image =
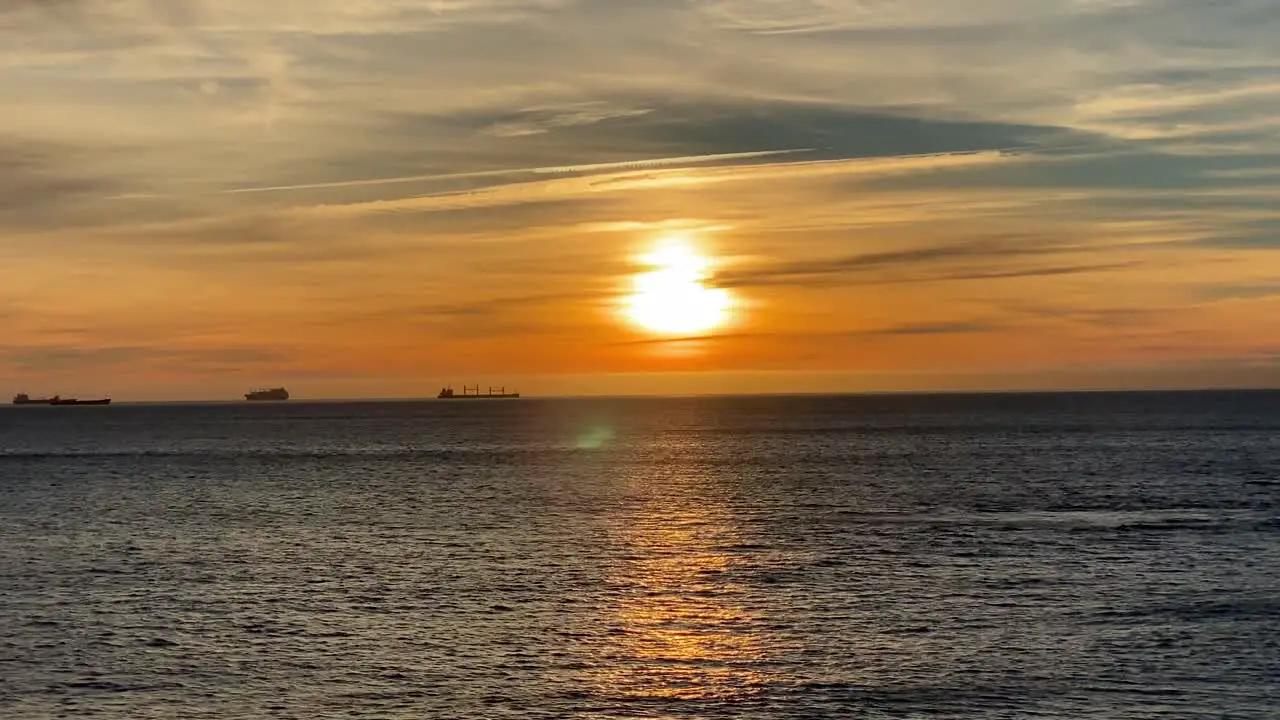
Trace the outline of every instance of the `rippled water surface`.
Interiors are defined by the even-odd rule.
[[[1280,714],[1280,393],[1154,394],[380,403],[0,409],[0,718],[824,718],[1274,718]]]

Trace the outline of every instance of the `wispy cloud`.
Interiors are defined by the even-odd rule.
[[[1026,277],[1101,271],[1128,267],[1127,263],[1115,263],[1010,267],[998,268],[1022,259],[1082,252],[1082,244],[1055,239],[1020,236],[994,236],[900,250],[873,252],[804,261],[791,261],[758,268],[725,273],[717,281],[727,287],[746,287],[784,283],[817,284],[852,282],[859,276],[873,275],[879,282],[919,282],[933,280]]]
[[[214,367],[224,370],[277,362],[283,357],[279,352],[263,348],[219,348],[187,349],[159,346],[102,346],[89,348],[63,345],[45,345],[14,348],[0,352],[0,363],[20,371],[45,374],[60,373],[69,370],[78,371],[141,363],[154,364],[158,362],[173,365],[181,363],[206,369]]]
[[[1199,289],[1199,294],[1204,298],[1214,300],[1237,299],[1272,298],[1280,297],[1280,279],[1275,282],[1267,283],[1249,283],[1210,285]]]
[[[664,337],[622,341],[614,344],[621,346],[722,344],[749,341],[783,341],[787,340],[826,341],[844,339],[876,339],[881,338],[984,334],[1009,329],[1007,325],[999,323],[972,321],[943,321],[937,322],[904,324],[849,330],[834,330],[822,332],[740,332],[671,337]]]
[[[79,161],[87,152],[70,145],[42,142],[20,142],[0,135],[0,207],[0,222],[20,225],[37,224],[51,216],[66,218],[81,214],[87,205],[120,188],[123,181],[116,177],[81,167]]]
[[[986,333],[1005,328],[1001,325],[992,323],[954,321],[956,322],[942,322],[909,324],[852,332],[854,336],[920,336]]]
[[[658,158],[567,166],[522,168],[464,173],[433,174],[399,177],[349,180],[332,182],[259,187],[234,188],[222,192],[231,194],[343,188],[428,182],[432,181],[543,175],[584,174],[610,171],[644,169],[677,166],[689,166],[738,160],[754,159],[778,155],[801,153],[807,149],[790,149],[717,154],[696,156]]]

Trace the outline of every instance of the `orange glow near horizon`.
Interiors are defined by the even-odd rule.
[[[685,238],[670,238],[640,259],[650,269],[633,277],[633,293],[625,299],[624,315],[635,325],[647,331],[662,335],[678,335],[706,332],[722,327],[729,321],[734,299],[728,289],[708,287],[710,261],[702,255]]]

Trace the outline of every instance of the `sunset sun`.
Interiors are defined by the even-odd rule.
[[[725,324],[733,299],[727,290],[707,286],[709,262],[685,242],[669,241],[641,259],[650,270],[635,276],[632,294],[625,301],[625,315],[638,326],[654,333],[675,335],[708,331]]]

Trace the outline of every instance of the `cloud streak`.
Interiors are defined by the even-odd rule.
[[[464,179],[499,178],[508,176],[585,174],[602,172],[700,165],[808,152],[812,149],[799,148],[784,150],[772,150],[662,158],[554,167],[537,167],[461,173],[430,174],[399,177],[352,180],[279,186],[233,188],[222,192],[233,194],[344,188]]]
[[[1020,277],[1035,277],[1128,268],[1131,263],[1100,263],[991,269],[993,265],[1047,256],[1080,253],[1082,245],[1057,239],[1013,236],[996,236],[900,250],[863,253],[838,257],[779,263],[754,269],[723,273],[716,281],[726,287],[746,287],[783,284],[817,285],[852,281],[857,277],[873,276],[875,282],[916,282],[950,280],[973,280]]]

